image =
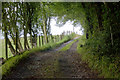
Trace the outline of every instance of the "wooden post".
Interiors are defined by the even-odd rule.
[[[37,34],[35,34],[35,47],[37,47]]]
[[[58,43],[60,40],[60,35],[58,35]]]
[[[59,37],[59,42],[61,39],[60,38],[60,34]]]
[[[56,42],[58,42],[58,35],[56,35]]]
[[[56,41],[56,35],[55,37],[55,43]]]
[[[113,36],[111,27],[110,25],[110,29],[111,39],[111,43],[113,47]]]
[[[51,36],[49,34],[49,41],[47,42],[51,43]]]
[[[57,42],[59,42],[59,35],[57,35]]]
[[[53,36],[53,42],[55,42],[55,36]]]
[[[63,40],[64,37],[64,34],[61,35]]]
[[[62,41],[62,35],[61,33],[60,38]]]
[[[55,42],[57,42],[57,34],[55,37]]]
[[[56,35],[56,42],[58,42],[58,35]]]
[[[57,43],[59,40],[59,36],[57,34]]]
[[[56,34],[56,42],[58,42],[58,36]]]

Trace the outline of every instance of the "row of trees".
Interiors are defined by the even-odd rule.
[[[36,43],[37,45],[37,38],[38,34],[43,36],[44,35],[45,44],[46,43],[48,43],[48,39],[47,35],[50,35],[50,26],[51,14],[49,8],[48,3],[39,2],[41,3],[34,2],[36,3],[32,2],[3,2],[2,5],[2,30],[4,34],[5,38],[6,54],[7,55],[8,50],[7,45],[9,45],[10,50],[14,56],[15,55],[18,54],[18,53],[28,49],[30,49],[34,47],[33,43]],[[24,48],[21,43],[20,38],[24,33]],[[31,42],[30,46],[28,41],[28,35],[30,35],[30,44]],[[10,39],[11,38],[13,42],[13,45]],[[15,44],[15,48],[14,46]]]
[[[48,40],[47,35],[50,34],[50,23],[51,17],[57,17],[57,22],[60,26],[65,24],[68,20],[70,20],[74,22],[73,25],[81,24],[84,29],[84,33],[86,34],[86,46],[88,46],[88,48],[91,48],[93,54],[106,55],[115,54],[119,54],[120,50],[120,30],[119,25],[120,25],[119,21],[120,15],[120,8],[119,10],[120,4],[118,3],[108,3],[104,2],[98,3],[75,3],[69,2],[60,3],[62,2],[57,3],[53,3],[33,2],[22,2],[16,3],[10,2],[6,2],[2,4],[2,27],[3,25],[2,29],[5,35],[6,46],[8,44],[11,51],[15,56],[18,52],[32,48],[33,46],[33,41],[36,42],[35,35],[36,37],[38,33],[40,33],[44,34],[44,38],[46,43],[48,43]],[[21,46],[20,37],[24,32],[24,48]],[[8,37],[11,37],[16,47],[16,49],[14,49],[14,48],[10,41]],[[28,39],[27,35],[29,34],[30,36],[30,42],[32,47],[28,44]]]
[[[69,20],[74,21],[74,25],[78,24],[80,23],[84,29],[84,33],[86,34],[86,45],[89,51],[90,49],[92,53],[94,54],[98,53],[96,54],[103,56],[101,55],[106,55],[108,56],[112,54],[117,55],[120,53],[120,30],[119,25],[120,25],[119,21],[120,17],[120,3],[114,3],[116,2],[110,3],[103,2],[99,3],[87,3],[71,2],[72,3],[68,2],[64,3],[51,3],[51,8],[52,8],[55,15],[58,16],[58,22],[60,22],[60,24],[64,24],[65,22]]]

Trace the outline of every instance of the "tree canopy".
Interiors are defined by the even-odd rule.
[[[119,39],[120,34],[120,30],[119,25],[120,25],[119,21],[120,15],[120,9],[119,11],[120,4],[115,2],[111,3],[103,2],[99,3],[95,2],[94,3],[72,2],[26,2],[3,2],[2,5],[2,30],[5,35],[7,35],[6,37],[7,41],[12,53],[16,55],[19,51],[23,51],[23,47],[21,45],[20,39],[19,39],[22,34],[24,34],[24,50],[32,48],[28,44],[27,36],[29,33],[30,37],[30,41],[32,46],[33,46],[33,39],[40,34],[40,33],[44,35],[45,41],[47,44],[48,42],[47,35],[51,34],[50,29],[50,24],[51,18],[56,17],[57,17],[57,22],[59,25],[63,25],[69,20],[74,22],[73,25],[81,24],[84,29],[84,34],[86,34],[86,45],[91,46],[92,51],[93,49],[93,54],[97,52],[97,54],[103,55],[104,54],[108,55],[113,54],[119,54],[120,50],[119,48],[120,46],[120,37]],[[15,50],[10,41],[8,37],[10,36],[14,42],[14,45],[16,45],[16,50]]]

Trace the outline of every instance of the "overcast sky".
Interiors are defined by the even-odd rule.
[[[75,27],[71,24],[73,23],[69,21],[67,22],[66,23],[66,24],[60,27],[57,26],[56,23],[55,19],[51,19],[51,32],[53,35],[57,35],[58,33],[58,35],[62,33],[64,31],[72,31],[73,33],[73,26],[74,28],[74,32],[77,32],[77,34],[82,35],[83,34],[83,30],[81,26],[81,25]],[[81,29],[82,29],[82,30],[81,31]]]

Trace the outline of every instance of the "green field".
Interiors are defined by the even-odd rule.
[[[0,59],[1,57],[5,58],[5,40],[4,39],[0,39],[0,45],[1,43],[0,48]],[[12,55],[9,49],[8,50],[8,54],[9,52],[8,57],[9,57],[13,56]]]

